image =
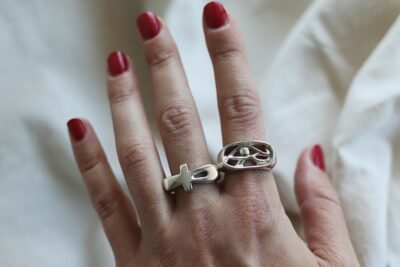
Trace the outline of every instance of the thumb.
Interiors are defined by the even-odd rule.
[[[338,196],[331,184],[325,168],[325,164],[323,151],[320,145],[315,146],[304,150],[299,158],[295,176],[295,190],[298,204],[300,208],[301,215],[304,225],[306,241],[311,251],[318,257],[321,262],[331,266],[358,266],[354,250],[351,243]]]

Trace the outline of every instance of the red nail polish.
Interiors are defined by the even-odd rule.
[[[217,2],[210,2],[204,7],[204,11],[203,12],[205,21],[208,27],[215,29],[225,25],[228,20],[228,16],[226,11],[224,7],[221,3]]]
[[[108,64],[108,70],[111,76],[117,76],[121,74],[127,70],[128,68],[128,61],[126,55],[122,52],[118,51],[114,51],[109,55],[107,60]]]
[[[140,33],[143,39],[148,40],[153,38],[159,33],[160,29],[160,25],[159,21],[157,17],[154,13],[150,12],[145,12],[138,16],[137,21],[137,25]]]
[[[320,170],[325,171],[326,171],[324,156],[324,153],[322,147],[319,145],[314,145],[311,151],[311,157],[312,161],[316,167],[317,166]]]
[[[67,124],[70,135],[72,136],[75,141],[79,141],[83,139],[86,134],[86,129],[84,124],[83,121],[77,118],[75,118],[70,120],[69,120]]]

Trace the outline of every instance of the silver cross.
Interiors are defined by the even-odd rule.
[[[166,191],[170,191],[179,187],[182,186],[185,192],[191,192],[193,189],[192,183],[211,183],[217,180],[219,176],[218,170],[216,166],[211,164],[202,166],[191,171],[189,171],[187,164],[182,164],[184,165],[180,165],[180,172],[179,174],[168,177],[163,180],[163,186]]]

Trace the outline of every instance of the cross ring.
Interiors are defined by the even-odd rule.
[[[163,180],[163,186],[166,191],[172,191],[178,187],[182,186],[185,192],[189,192],[193,191],[193,183],[202,184],[207,183],[211,183],[217,180],[219,176],[219,172],[218,171],[217,166],[211,164],[202,166],[191,171],[189,171],[187,164],[182,164],[184,165],[180,165],[180,172],[179,174],[168,177]]]

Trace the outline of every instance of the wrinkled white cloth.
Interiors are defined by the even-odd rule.
[[[203,123],[211,152],[216,155],[221,145],[212,71],[205,47],[201,24],[201,12],[205,1],[172,0],[168,1],[92,0],[47,1],[43,0],[26,1],[1,0],[0,5],[0,259],[0,267],[38,266],[77,267],[89,266],[104,267],[113,265],[112,254],[89,200],[72,156],[65,124],[69,118],[77,116],[89,119],[95,127],[118,178],[124,182],[115,152],[111,122],[105,88],[105,59],[109,51],[121,48],[132,57],[137,66],[146,102],[149,98],[148,75],[135,31],[135,17],[140,10],[152,9],[166,20],[178,44]],[[397,18],[400,11],[400,1],[392,0],[296,0],[253,0],[245,1],[225,0],[224,4],[237,21],[242,31],[254,75],[262,95],[269,139],[279,154],[279,161],[275,173],[283,203],[290,214],[298,214],[293,187],[293,175],[298,155],[303,148],[314,143],[322,143],[326,151],[329,171],[343,204],[352,240],[362,266],[375,267],[385,266],[400,267],[400,191],[400,121],[398,117],[400,110],[400,23]],[[145,105],[151,117],[152,107]]]

